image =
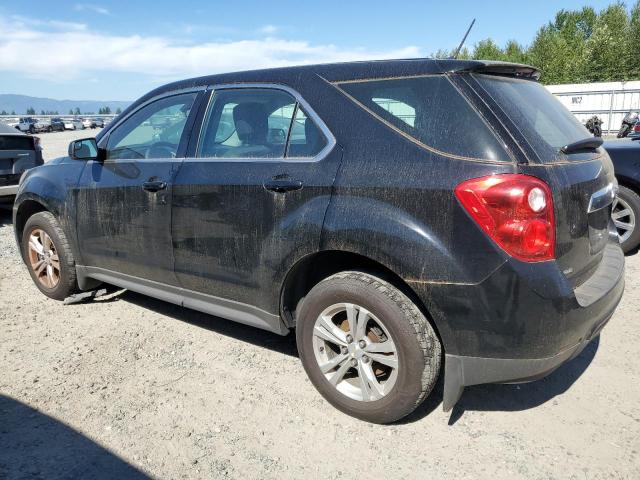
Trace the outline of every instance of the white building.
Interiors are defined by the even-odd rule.
[[[583,84],[550,85],[546,87],[584,124],[591,116],[596,115],[603,121],[602,128],[603,132],[617,132],[626,113],[630,111],[640,111],[640,81],[630,81],[626,82],[610,82]]]

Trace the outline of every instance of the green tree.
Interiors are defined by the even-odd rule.
[[[11,115],[16,115],[16,114],[15,110],[12,110]]]
[[[105,106],[107,107],[104,107],[104,112],[102,113],[109,115],[107,114],[111,114],[111,110],[109,106]]]
[[[515,40],[510,40],[507,44],[504,50],[503,55],[505,60],[510,62],[526,64],[528,61],[528,57],[526,49]]]
[[[491,39],[484,39],[479,42],[475,45],[474,50],[472,55],[473,59],[492,60],[504,60],[504,53],[496,43]]]
[[[115,113],[117,114],[115,115],[118,115],[122,113],[122,112],[121,108],[118,107]]]
[[[79,107],[76,107],[74,113],[74,115],[81,115],[81,112]]]
[[[530,63],[542,71],[542,75],[541,79],[546,83],[570,83],[572,79],[566,67],[566,57],[569,53],[570,48],[561,34],[550,25],[540,28],[528,52],[528,58]]]
[[[73,109],[70,109],[68,115],[73,115],[74,114]]]
[[[627,37],[630,27],[629,17],[623,4],[619,3],[608,6],[598,15],[591,35],[586,43],[586,51],[587,81],[605,81],[626,80],[630,79],[629,62],[631,55],[630,48],[636,48],[635,55],[639,55],[636,45],[631,45]]]
[[[36,113],[35,109],[33,107],[29,107],[26,111],[26,115],[35,115]]]
[[[8,115],[8,113],[4,110],[3,109],[1,113],[0,111],[0,115]]]

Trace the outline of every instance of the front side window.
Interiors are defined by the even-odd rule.
[[[325,147],[327,141],[313,121],[304,112],[293,96],[283,90],[248,88],[215,91],[204,125],[198,151],[200,157],[215,158],[252,158],[275,159],[289,157],[313,157]]]
[[[364,108],[388,125],[404,134],[423,146],[441,154],[473,159],[495,161],[510,161],[509,156],[489,126],[445,76],[424,76],[338,83],[337,86]]]
[[[187,119],[196,97],[198,93],[188,93],[160,99],[142,108],[128,118],[110,134],[107,147],[107,159],[143,159],[172,158],[176,155]]]

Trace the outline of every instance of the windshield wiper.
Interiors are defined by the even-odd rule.
[[[583,150],[591,149],[595,149],[599,147],[603,144],[602,138],[598,137],[590,137],[572,143],[565,146],[560,149],[563,153],[568,154]]]

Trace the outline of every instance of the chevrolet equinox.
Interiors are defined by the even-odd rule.
[[[539,72],[532,67],[497,62],[413,59],[291,67],[210,76],[180,81],[158,88],[139,99],[94,138],[72,141],[67,155],[23,174],[13,210],[16,239],[33,281],[44,295],[58,300],[104,282],[285,336],[294,329],[300,358],[313,385],[338,409],[366,421],[388,423],[408,415],[430,394],[441,371],[444,376],[443,409],[450,410],[468,385],[530,381],[546,375],[581,352],[611,317],[624,291],[624,259],[610,214],[617,187],[611,162],[603,148],[538,81]]]

